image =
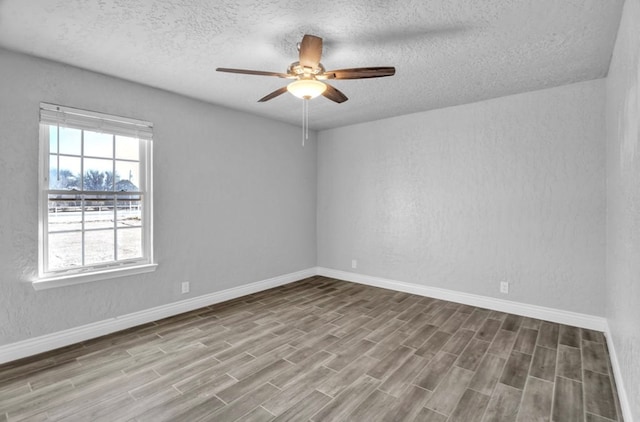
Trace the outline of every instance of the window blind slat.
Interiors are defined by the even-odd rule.
[[[107,115],[102,113],[90,112],[45,103],[41,103],[40,110],[40,119],[41,123],[52,125],[58,125],[78,129],[112,133],[116,135],[132,137],[145,140],[151,140],[153,127],[151,123],[128,118]]]

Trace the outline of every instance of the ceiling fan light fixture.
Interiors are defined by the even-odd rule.
[[[323,83],[314,79],[300,79],[302,80],[297,80],[287,85],[287,89],[290,93],[299,98],[304,99],[311,99],[316,97],[322,94],[327,88],[326,84]]]

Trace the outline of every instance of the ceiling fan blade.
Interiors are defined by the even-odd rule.
[[[264,71],[252,70],[241,69],[223,68],[217,68],[216,71],[230,73],[245,74],[249,75],[270,76],[274,76],[282,78],[288,78],[292,76],[287,74],[281,73]]]
[[[265,102],[270,100],[286,92],[287,92],[287,87],[285,86],[274,91],[257,101],[260,102]]]
[[[320,62],[322,53],[323,42],[322,38],[316,36],[305,34],[300,44],[299,51],[299,62],[303,67],[316,68]]]
[[[373,78],[391,76],[395,75],[395,67],[365,67],[361,68],[357,68],[333,70],[325,72],[329,79],[354,79]]]
[[[348,99],[345,94],[340,91],[334,87],[330,85],[325,82],[322,82],[327,86],[326,90],[322,93],[323,96],[337,103],[341,103],[347,101]]]

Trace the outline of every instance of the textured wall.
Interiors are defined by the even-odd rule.
[[[624,383],[635,420],[640,420],[640,104],[640,0],[626,0],[625,5],[607,81],[606,121],[607,137],[607,315]]]
[[[0,345],[256,281],[312,267],[316,264],[316,144],[314,138],[302,149],[300,128],[199,102],[158,90],[66,66],[0,50],[0,219]],[[153,273],[35,292],[27,281],[37,273],[37,236],[38,114],[40,101],[50,102],[147,120],[155,124],[154,156],[155,194],[155,251],[159,268]],[[191,281],[191,294],[180,295],[179,282]]]
[[[604,110],[605,82],[601,79],[556,88],[324,131],[318,136],[318,265],[375,276],[595,315],[604,315],[605,233],[605,157]],[[507,297],[499,294],[499,280],[511,281],[511,292]],[[358,270],[351,270],[351,259],[358,259]]]

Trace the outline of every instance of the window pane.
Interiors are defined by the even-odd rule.
[[[68,157],[60,156],[51,154],[49,157],[49,188],[54,189],[63,190],[77,188],[75,189],[80,189],[80,158]]]
[[[114,135],[89,131],[84,131],[84,155],[86,156],[110,158],[113,158],[113,136]]]
[[[116,191],[139,191],[140,187],[139,170],[140,166],[138,162],[120,161],[116,161]]]
[[[118,260],[123,260],[127,259],[140,258],[142,257],[142,228],[130,228],[128,229],[119,229],[117,234],[118,238]]]
[[[57,135],[57,131],[58,127],[56,126],[48,126],[49,138],[49,152],[57,154],[58,152]]]
[[[73,232],[71,233],[53,233],[48,235],[48,254],[49,270],[62,269],[82,265],[82,236],[81,232]]]
[[[115,155],[116,159],[125,159],[139,161],[139,150],[140,146],[138,138],[133,138],[121,136],[116,136],[116,153]]]
[[[60,149],[59,153],[63,154],[67,154],[81,156],[81,131],[77,129],[62,127],[60,129]]]
[[[108,228],[114,228],[114,218],[113,199],[95,198],[86,198],[85,201],[84,213],[85,225],[85,230]]]
[[[114,261],[114,230],[102,230],[98,231],[89,231],[85,232],[85,265],[91,265],[93,264]]]
[[[84,158],[84,190],[95,191],[113,191],[113,160],[97,159],[92,159]]]
[[[80,189],[80,158],[62,156],[54,155],[50,155],[49,170],[49,188],[52,189],[64,190],[69,189]]]
[[[48,195],[48,232],[75,230],[82,230],[82,225],[81,201],[79,195]]]
[[[130,227],[134,226],[137,227],[141,226],[142,216],[142,212],[141,195],[119,195],[117,204],[117,223],[118,227]]]

